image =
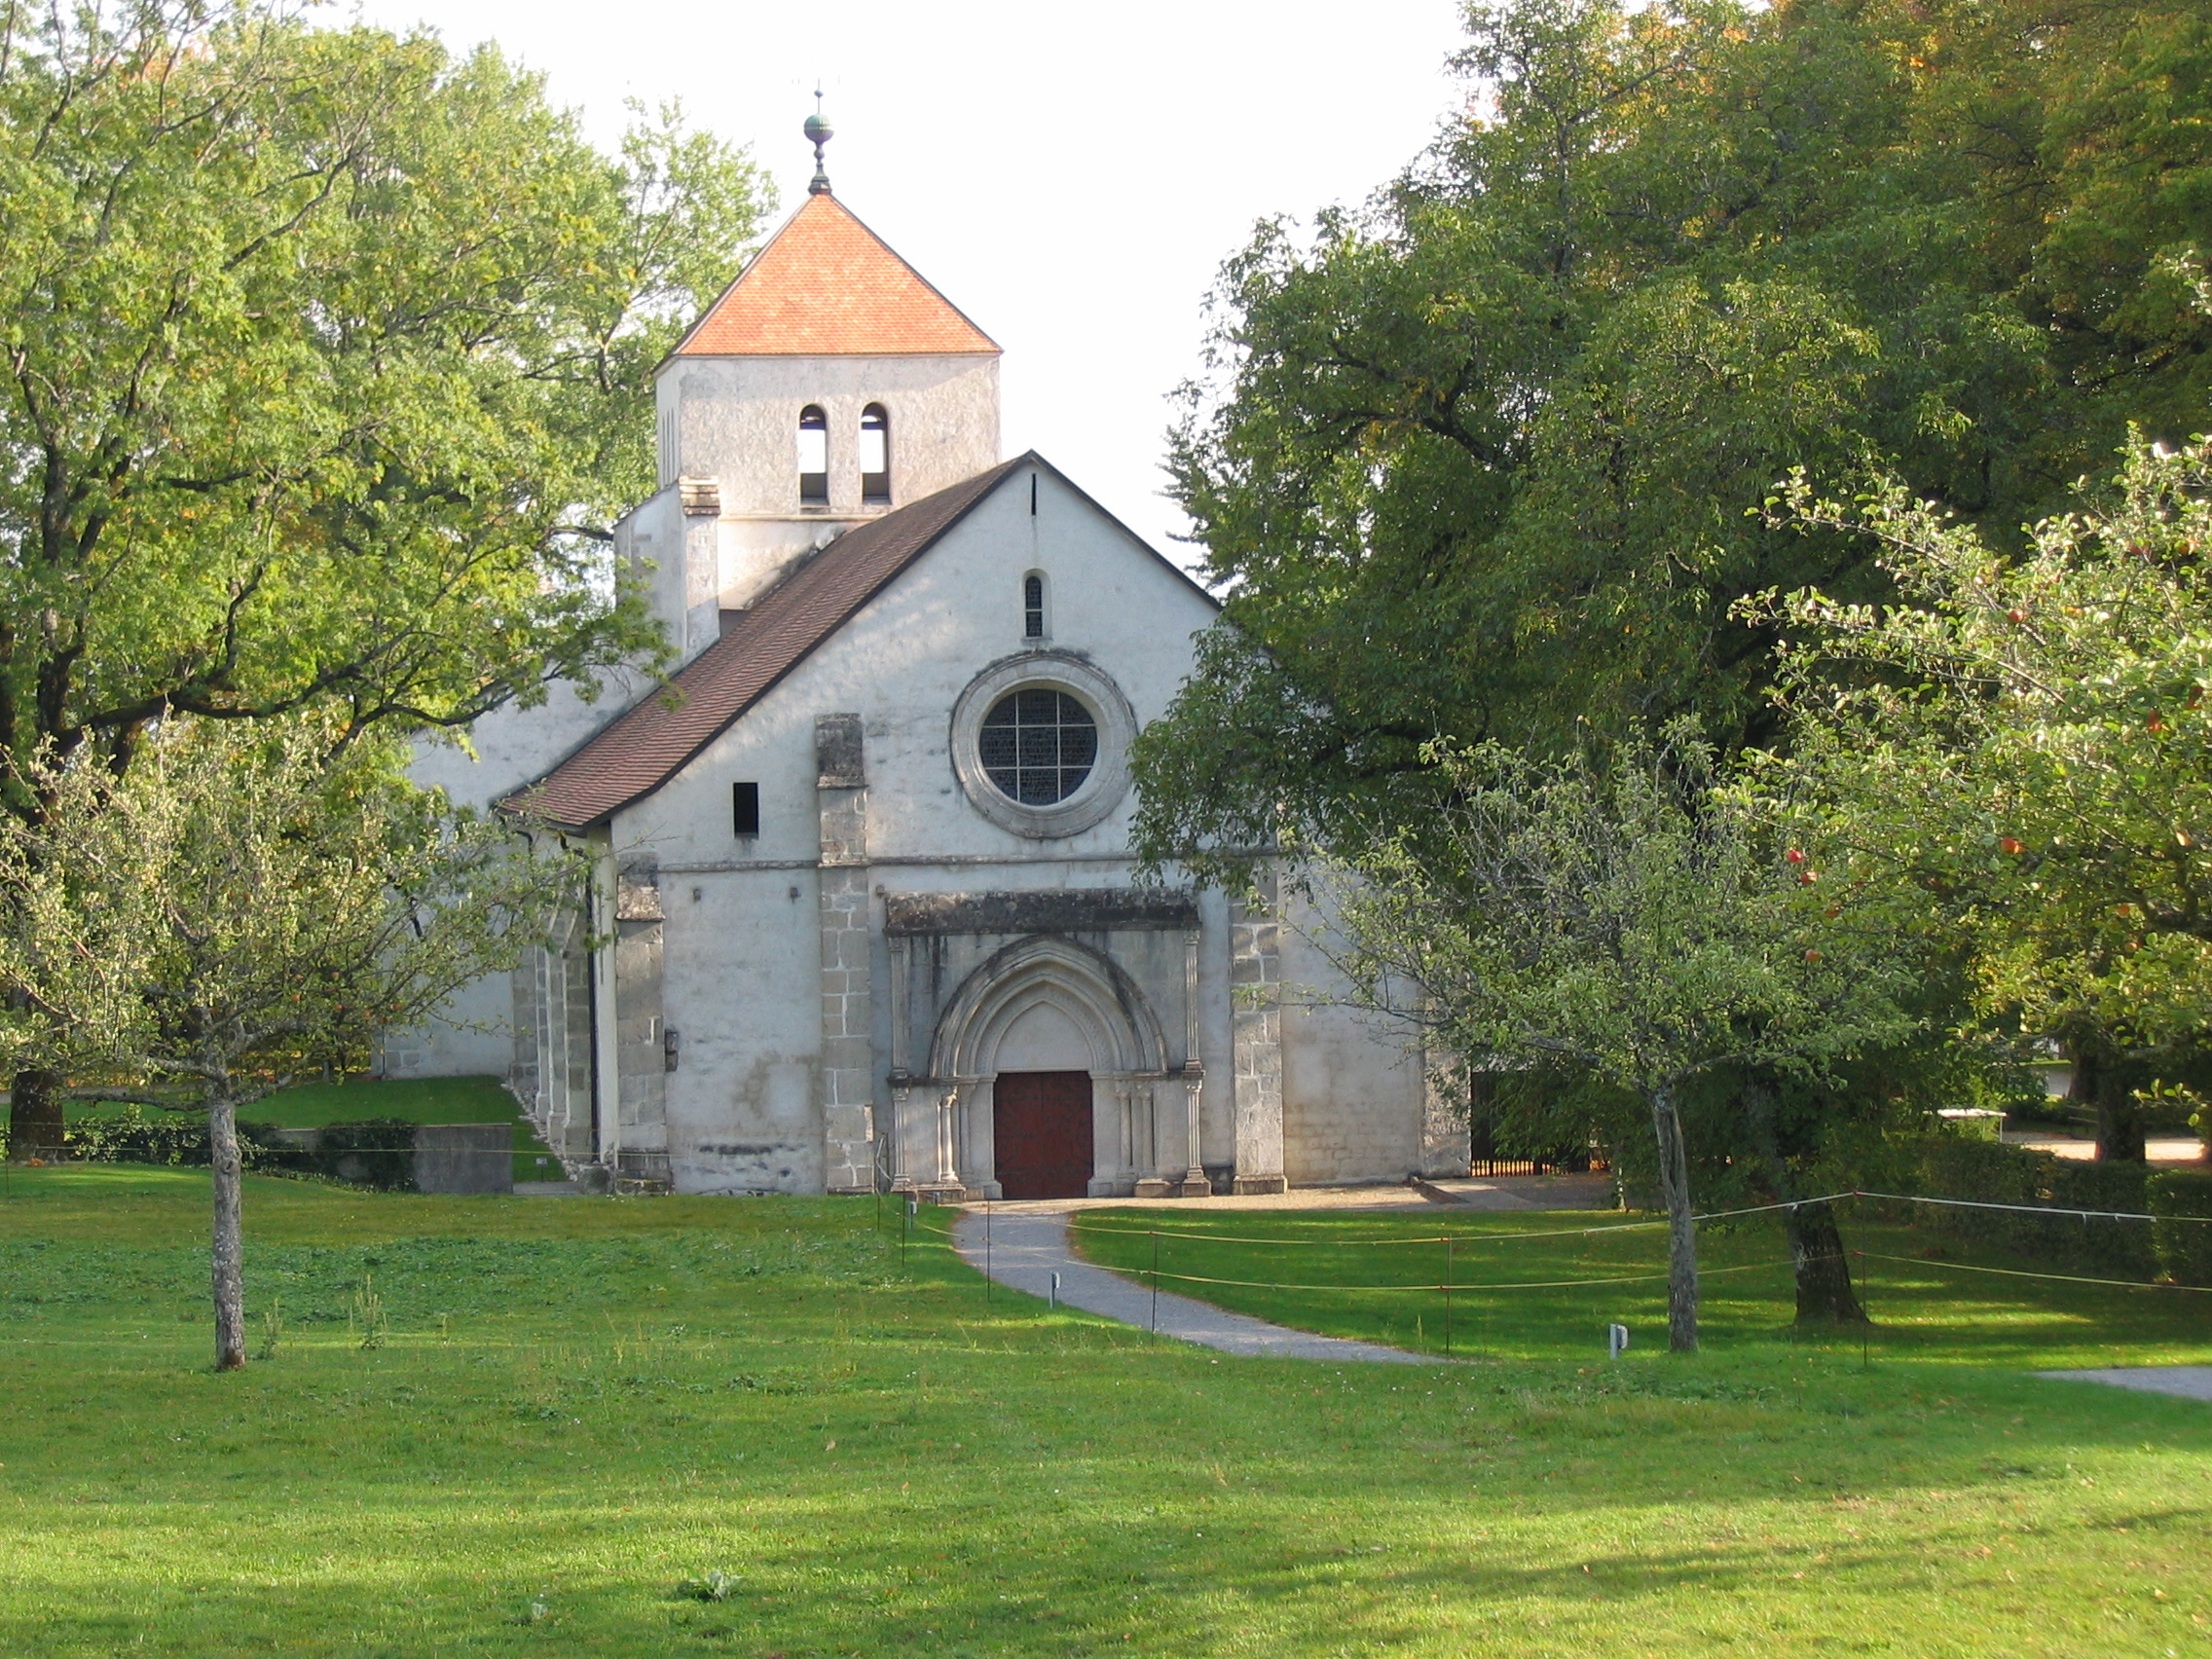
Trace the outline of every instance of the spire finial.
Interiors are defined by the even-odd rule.
[[[817,110],[804,121],[802,129],[806,138],[814,145],[816,168],[808,187],[809,195],[831,195],[831,187],[825,168],[824,154],[826,144],[834,134],[834,129],[822,113],[823,92],[819,86],[816,91]]]

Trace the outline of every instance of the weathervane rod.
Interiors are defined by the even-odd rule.
[[[817,110],[804,121],[802,130],[814,148],[815,171],[807,189],[810,195],[832,194],[825,164],[825,145],[834,134],[834,129],[822,113],[823,92],[819,84],[815,92]]]

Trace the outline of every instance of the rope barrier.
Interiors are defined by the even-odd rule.
[[[1585,1235],[1660,1229],[1671,1225],[1666,1219],[1609,1224],[1601,1226],[1514,1232],[1361,1238],[1274,1238],[1205,1232],[1181,1232],[1171,1229],[1136,1229],[1102,1226],[1083,1221],[1079,1213],[1069,1217],[1070,1229],[1093,1234],[1149,1236],[1156,1233],[1166,1238],[1303,1247],[1461,1243]],[[1832,1202],[1859,1195],[1841,1192],[1821,1197],[1694,1215],[1692,1221],[1702,1223]]]
[[[1158,1271],[1158,1278],[1247,1288],[1281,1289],[1314,1292],[1423,1292],[1427,1293],[1561,1288],[1649,1282],[1669,1279],[1669,1272],[1613,1277],[1513,1283],[1463,1281],[1403,1285],[1335,1284],[1306,1284],[1236,1280]],[[1791,1266],[1787,1260],[1698,1271],[1698,1279]],[[1124,1272],[1151,1274],[1153,1270],[1124,1268]]]
[[[1475,1281],[1406,1285],[1318,1284],[1243,1280],[1165,1272],[1156,1268],[1124,1270],[1159,1281],[1308,1292],[1416,1292],[1450,1295],[1458,1292],[1570,1288],[1661,1281],[1671,1276],[1667,1272],[1586,1279],[1494,1283]],[[1456,1244],[1481,1241],[1594,1235],[1664,1227],[1665,1221],[1506,1234],[1442,1235],[1401,1239],[1284,1239],[1155,1229],[1130,1229],[1083,1226],[1078,1216],[1069,1217],[1071,1230],[1186,1242],[1317,1245],[1382,1243]],[[2079,1217],[2083,1219],[2212,1221],[2212,1217],[2159,1217],[2134,1212],[2087,1211],[2040,1205],[2022,1205],[1856,1191],[1792,1201],[1699,1215],[1699,1221],[1768,1212],[1853,1198]],[[2029,1272],[1852,1249],[1850,1254],[1862,1262],[1872,1260],[2027,1279],[2131,1289],[2173,1290],[2212,1295],[2212,1287]],[[1769,1262],[1715,1269],[1699,1268],[1699,1279],[1793,1265],[1788,1262]],[[916,1216],[906,1227],[952,1238],[952,1229],[931,1225]]]
[[[1854,1250],[1853,1254],[1864,1259],[1880,1260],[1921,1267],[1937,1268],[2013,1277],[2134,1289],[2169,1290],[2212,1294],[2212,1286],[2197,1286],[2159,1281],[2136,1281],[2038,1272],[1922,1258],[1904,1257]]]
[[[2180,1215],[2158,1216],[2151,1213],[2085,1210],[2042,1204],[2022,1204],[1857,1191],[1848,1196],[1880,1200],[2007,1211],[2017,1213],[2132,1221],[2183,1221],[2212,1224],[2212,1216]]]

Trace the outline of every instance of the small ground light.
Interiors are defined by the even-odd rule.
[[[1608,1325],[1608,1351],[1611,1358],[1618,1359],[1629,1346],[1630,1337],[1628,1328],[1624,1324],[1615,1323]]]
[[[1051,1275],[1049,1297],[1049,1308],[1056,1309],[1062,1281],[1061,1274],[1057,1272],[1052,1272]]]

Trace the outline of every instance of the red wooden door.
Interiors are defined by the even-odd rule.
[[[999,1073],[993,1089],[995,1172],[1007,1199],[1087,1197],[1094,1163],[1091,1078],[1087,1072]]]

